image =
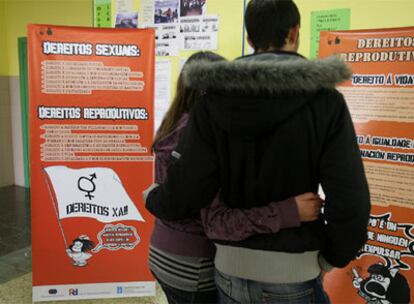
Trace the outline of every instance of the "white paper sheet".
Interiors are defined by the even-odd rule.
[[[156,56],[178,56],[179,52],[179,28],[177,24],[164,24],[162,25],[156,25]]]
[[[141,7],[142,16],[141,17],[142,20],[140,24],[141,27],[149,27],[153,26],[154,22],[154,0],[142,0]]]
[[[117,13],[122,13],[129,12],[133,11],[133,0],[116,0],[116,5]]]
[[[170,105],[171,99],[171,83],[172,69],[171,60],[157,60],[155,66],[155,100],[154,111],[155,115],[154,124],[154,130],[157,131],[161,123],[165,114],[168,110]]]
[[[217,50],[218,48],[219,17],[215,15],[208,16],[186,17],[180,18],[180,31],[181,35],[180,40],[180,48],[183,50]]]

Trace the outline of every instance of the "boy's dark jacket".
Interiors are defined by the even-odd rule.
[[[370,209],[369,191],[351,118],[343,97],[335,88],[336,84],[349,78],[350,72],[344,63],[337,58],[309,61],[294,53],[279,52],[254,55],[230,62],[194,62],[183,71],[185,85],[206,92],[192,111],[187,127],[172,158],[166,182],[150,192],[146,202],[147,208],[157,217],[167,220],[174,220],[193,216],[210,203],[219,190],[228,207],[249,208],[281,200],[309,191],[316,192],[320,183],[326,195],[324,215],[317,221],[302,224],[299,228],[284,229],[277,233],[256,235],[240,242],[217,241],[218,243],[255,249],[289,252],[320,250],[327,261],[335,267],[343,267],[351,261],[367,239],[367,226]]]

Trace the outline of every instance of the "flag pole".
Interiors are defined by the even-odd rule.
[[[60,219],[58,209],[53,195],[50,188],[49,180],[47,174],[47,173],[43,167],[42,168],[42,169],[47,187],[48,191],[52,201],[59,226],[63,239],[64,240],[65,248],[68,248],[67,240],[66,239],[63,229]]]

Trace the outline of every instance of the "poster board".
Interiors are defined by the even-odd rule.
[[[311,11],[311,21],[310,54],[309,58],[314,59],[318,57],[318,52],[320,32],[325,31],[350,30],[350,14],[351,12],[349,8],[344,9],[334,9],[319,11]]]
[[[120,20],[124,19],[133,20],[130,25],[135,27],[142,28],[152,27],[156,29],[156,58],[159,63],[158,67],[168,67],[170,75],[166,75],[167,69],[162,69],[160,80],[156,83],[155,124],[155,130],[157,130],[171,102],[165,98],[157,99],[160,95],[173,97],[176,89],[176,83],[183,64],[187,58],[199,50],[210,50],[221,55],[230,60],[243,55],[242,46],[245,38],[243,34],[244,29],[243,22],[245,0],[226,1],[218,0],[116,0],[93,0],[93,9],[94,13],[92,24],[96,27],[122,27]],[[110,15],[111,24],[103,24],[104,17]],[[168,89],[169,93],[164,94]]]
[[[353,75],[351,80],[340,85],[339,90],[344,96],[352,116],[370,189],[372,206],[368,229],[368,240],[359,253],[356,260],[344,269],[337,269],[326,275],[324,282],[333,303],[410,303],[414,297],[414,148],[414,27],[370,30],[321,32],[319,57],[337,54],[353,69]]]
[[[30,138],[31,156],[32,244],[33,268],[33,301],[42,301],[155,295],[155,283],[147,265],[149,239],[154,219],[145,209],[141,192],[153,182],[153,157],[151,151],[153,131],[154,67],[154,30],[136,30],[99,29],[42,25],[28,25]]]

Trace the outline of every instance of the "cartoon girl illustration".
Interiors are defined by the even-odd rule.
[[[399,273],[400,269],[396,267],[389,268],[381,263],[370,265],[368,269],[369,276],[366,278],[362,278],[358,273],[356,269],[351,270],[354,275],[353,282],[353,286],[358,289],[358,294],[367,301],[368,304],[388,304],[395,303],[406,304],[411,303],[410,298],[410,287],[407,280],[403,275]]]
[[[87,260],[93,255],[87,252],[91,250],[94,246],[93,242],[88,239],[90,238],[86,235],[82,235],[77,238],[73,240],[73,242],[66,251],[69,257],[73,260],[73,264],[74,266],[83,267],[87,265]]]

